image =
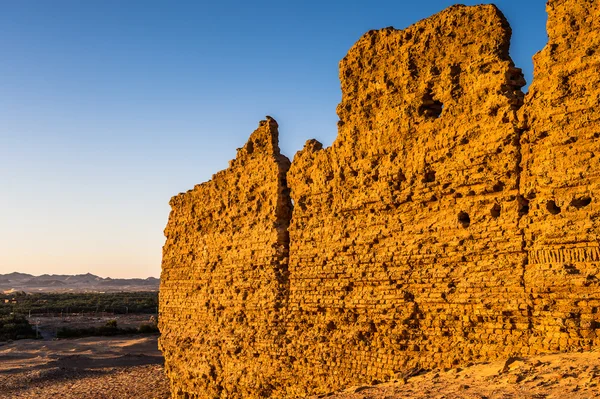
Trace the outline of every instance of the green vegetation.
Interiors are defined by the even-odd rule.
[[[10,340],[21,339],[36,338],[36,334],[35,331],[24,316],[13,314],[5,315],[0,316],[0,341],[5,341]]]
[[[109,336],[144,333],[158,333],[159,331],[156,324],[143,324],[138,328],[118,328],[116,320],[108,320],[104,326],[98,327],[76,328],[70,328],[66,327],[60,328],[57,332],[57,338],[76,338],[92,336]]]
[[[13,314],[45,314],[105,312],[120,314],[132,313],[139,314],[155,314],[158,304],[158,292],[130,292],[108,293],[43,293],[27,294],[23,292],[9,294],[0,294],[0,316]]]
[[[99,313],[126,314],[155,314],[158,306],[158,292],[86,293],[41,293],[29,294],[22,292],[8,294],[0,294],[0,341],[29,338],[35,338],[36,334],[25,315],[62,315]],[[102,327],[75,328],[64,327],[57,331],[57,338],[70,338],[92,336],[107,336],[144,333],[158,333],[158,329],[155,323],[143,324],[138,328],[118,328],[116,320],[110,320]]]

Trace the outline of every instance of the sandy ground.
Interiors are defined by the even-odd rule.
[[[49,398],[84,399],[169,398],[168,383],[163,373],[163,358],[157,347],[157,335],[112,337],[98,337],[63,340],[22,340],[0,345],[0,399],[30,398],[43,399]]]
[[[137,335],[114,338],[102,337],[62,340],[22,340],[0,345],[0,398],[73,399],[169,399],[168,382],[163,373],[163,358],[157,347],[157,335]],[[557,354],[527,358],[513,358],[497,362],[480,364],[465,368],[423,373],[415,371],[398,375],[395,381],[374,386],[359,386],[319,397],[330,399],[549,399],[573,399],[600,398],[600,350],[590,352]]]
[[[571,399],[600,398],[600,351],[551,355],[528,358],[513,358],[498,362],[475,365],[464,369],[455,369],[446,371],[430,372],[413,376],[409,373],[401,374],[395,382],[371,386],[352,387],[338,393],[322,396],[320,398],[335,399],[452,399],[458,398],[471,399]]]

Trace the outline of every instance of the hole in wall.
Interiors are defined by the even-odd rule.
[[[571,137],[567,139],[564,144],[566,145],[575,143],[579,140],[578,139],[577,137]]]
[[[557,205],[554,200],[548,200],[546,204],[546,208],[552,215],[560,214],[561,210],[561,208],[557,206]]]
[[[528,200],[524,197],[522,195],[518,195],[517,199],[518,209],[518,215],[521,216],[528,214],[530,208],[529,205],[529,200]]]
[[[471,222],[469,214],[463,211],[461,211],[458,215],[458,222],[460,223],[462,227],[466,228],[470,226],[470,222]]]
[[[302,211],[306,211],[307,210],[306,199],[305,197],[302,197],[298,199],[298,206]]]
[[[249,141],[246,145],[246,150],[248,154],[252,154],[254,151],[254,143],[253,141]]]
[[[422,182],[425,183],[430,183],[435,181],[436,177],[436,172],[432,170],[430,170],[425,172]]]
[[[438,100],[434,99],[431,89],[428,90],[423,96],[421,100],[421,104],[418,109],[419,115],[429,119],[435,119],[440,117],[444,108],[443,103]]]
[[[497,218],[500,216],[501,212],[501,206],[497,203],[493,205],[490,211],[490,213],[493,218]]]
[[[399,171],[397,176],[397,180],[400,182],[404,182],[408,180],[407,179],[403,172],[401,171]]]
[[[578,209],[580,209],[587,206],[591,203],[591,198],[586,196],[587,197],[582,197],[573,199],[570,204],[572,206]]]
[[[333,321],[329,321],[326,326],[326,330],[329,332],[336,330],[337,326],[336,325]]]

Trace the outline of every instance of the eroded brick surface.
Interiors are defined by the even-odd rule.
[[[509,58],[510,27],[495,6],[468,7],[456,6],[400,32],[389,28],[365,34],[353,47],[340,65],[343,98],[338,108],[339,136],[331,148],[312,152],[313,144],[295,157],[288,179],[295,204],[291,227],[289,325],[298,326],[291,353],[299,352],[310,342],[312,349],[294,363],[298,375],[319,375],[307,380],[318,393],[334,386],[388,378],[403,368],[446,366],[528,350],[523,336],[528,328],[527,303],[523,286],[524,261],[523,238],[517,224],[519,218],[518,183],[519,139],[515,112],[522,102],[522,75]]]
[[[171,199],[172,210],[165,232],[167,239],[164,247],[160,294],[160,344],[165,357],[166,371],[172,383],[174,397],[216,398],[221,397],[262,397],[271,395],[271,383],[281,375],[278,364],[284,358],[282,338],[284,325],[280,322],[287,284],[288,228],[291,208],[285,180],[290,160],[279,154],[277,124],[273,119],[262,122],[227,170],[217,173],[212,180]]]
[[[588,348],[600,344],[600,250],[598,246],[598,152],[600,145],[600,34],[600,5],[597,1],[555,0],[548,2],[550,43],[535,59],[535,80],[526,99],[520,89],[526,82],[509,57],[510,26],[495,6],[455,6],[401,31],[390,28],[365,33],[339,64],[343,98],[337,110],[340,119],[337,139],[329,149],[310,139],[291,163],[279,153],[276,122],[270,118],[262,122],[227,170],[217,173],[212,180],[172,199],[164,249],[160,301],[161,345],[175,398],[288,398],[328,392],[349,385],[384,380],[409,369],[446,367],[513,355]]]
[[[534,57],[535,68],[534,77],[522,116],[524,132],[523,136],[522,191],[529,203],[529,211],[522,221],[530,259],[525,276],[528,291],[533,301],[533,339],[540,350],[574,350],[600,344],[600,280],[600,250],[599,246],[600,220],[600,106],[600,2],[587,0],[554,0],[547,5],[549,42],[545,48]]]

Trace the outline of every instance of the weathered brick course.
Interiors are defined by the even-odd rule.
[[[596,194],[600,181],[597,155],[600,150],[600,5],[597,1],[557,0],[549,1],[549,45],[535,57],[535,79],[526,98],[520,89],[526,82],[509,57],[510,26],[496,6],[455,6],[401,31],[390,28],[365,33],[339,64],[343,98],[337,109],[339,132],[334,144],[327,149],[310,139],[291,163],[279,153],[277,125],[271,117],[262,122],[227,170],[215,174],[212,180],[172,199],[163,257],[160,300],[161,345],[175,398],[221,398],[297,397],[326,392],[348,385],[387,379],[408,369],[446,367],[519,354],[585,349],[600,345],[600,250],[598,242],[600,214]]]
[[[316,152],[306,149],[295,157],[288,179],[295,205],[290,232],[290,306],[287,323],[298,327],[291,352],[300,352],[302,342],[317,342],[316,349],[294,362],[295,372],[305,376],[317,374],[319,378],[307,379],[316,391],[365,381],[386,379],[403,368],[447,366],[523,350],[522,334],[528,327],[528,302],[523,287],[524,263],[523,238],[518,226],[518,190],[519,132],[515,113],[524,99],[520,87],[525,84],[520,70],[515,68],[508,55],[510,27],[495,6],[470,7],[456,6],[400,32],[389,28],[364,34],[340,65],[343,98],[338,108],[339,136],[330,148]],[[337,373],[331,373],[330,363],[339,364]]]
[[[291,204],[285,181],[290,161],[279,153],[277,123],[269,118],[260,124],[227,170],[217,173],[212,180],[171,199],[172,210],[165,232],[167,239],[163,252],[163,265],[160,294],[160,346],[165,355],[165,366],[172,383],[174,397],[188,397],[192,393],[204,398],[239,396],[246,397],[268,396],[280,374],[279,363],[284,358],[284,325],[281,321],[287,290],[288,225],[291,211]]]
[[[591,348],[600,344],[600,241],[600,203],[598,195],[600,184],[600,57],[600,2],[587,0],[554,0],[547,5],[549,41],[545,48],[534,57],[534,80],[520,116],[523,130],[521,190],[528,201],[529,211],[520,222],[524,231],[529,258],[525,279],[528,294],[532,299],[532,340],[536,342],[535,350],[565,351]]]

